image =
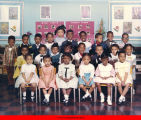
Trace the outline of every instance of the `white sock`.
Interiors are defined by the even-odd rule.
[[[26,99],[26,92],[23,92],[23,99]]]
[[[35,96],[34,95],[34,92],[32,90],[31,92],[31,97]]]
[[[49,100],[50,94],[45,94],[45,100],[46,98],[49,103]]]
[[[111,100],[111,96],[109,96],[108,95],[107,100]]]
[[[100,95],[102,97],[105,95],[101,92]]]
[[[66,93],[64,96],[65,100],[68,100],[69,98],[69,97]]]

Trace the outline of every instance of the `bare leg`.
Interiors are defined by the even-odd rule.
[[[88,92],[91,94],[93,91],[95,87],[95,85],[93,83]]]
[[[66,90],[67,95],[69,96],[71,92],[72,89],[70,88]]]
[[[22,92],[25,92],[26,90],[25,86],[27,85],[24,83],[21,84]]]
[[[111,84],[107,84],[107,88],[108,96],[111,96]]]
[[[121,83],[117,83],[118,85],[118,90],[120,94],[121,96],[123,91],[122,88]]]
[[[122,96],[125,96],[127,94],[130,84],[128,83],[125,87],[122,93]]]
[[[102,89],[101,88],[100,83],[96,83],[99,93],[102,93]]]
[[[81,84],[80,87],[85,93],[87,90],[85,86]]]

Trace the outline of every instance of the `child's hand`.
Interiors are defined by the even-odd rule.
[[[125,82],[123,81],[121,82],[122,86],[125,86]]]

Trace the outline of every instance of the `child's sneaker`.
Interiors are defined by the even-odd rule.
[[[100,93],[101,100],[99,101],[102,103],[105,101],[104,96],[104,94],[102,93]]]
[[[33,96],[31,96],[31,102],[35,102],[35,97]]]

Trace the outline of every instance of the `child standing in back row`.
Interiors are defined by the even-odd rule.
[[[8,39],[8,44],[5,48],[3,59],[3,67],[5,67],[7,71],[8,77],[8,88],[12,88],[14,85],[14,81],[13,77],[14,71],[14,66],[15,60],[17,57],[17,47],[15,45],[15,36],[9,36]]]

